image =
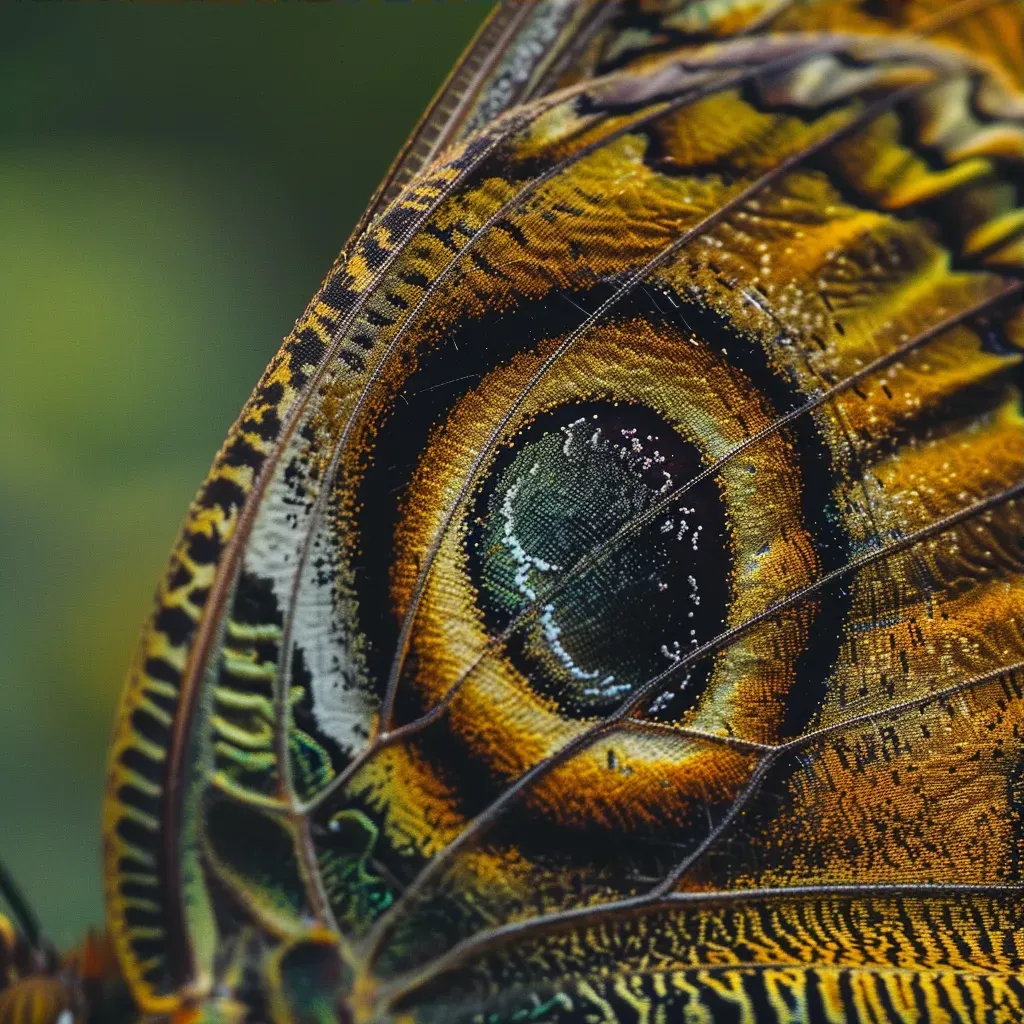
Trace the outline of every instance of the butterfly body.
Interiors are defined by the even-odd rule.
[[[143,1019],[420,1024],[438,1022],[1019,1020],[1024,1011],[1021,788],[1024,664],[1024,418],[1022,399],[1024,228],[1024,10],[1020,3],[737,3],[512,3],[494,15],[442,93],[238,419],[186,521],[123,699],[104,820],[109,920],[119,979]]]

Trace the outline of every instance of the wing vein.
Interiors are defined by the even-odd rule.
[[[851,560],[745,620],[731,627],[646,681],[613,712],[525,771],[467,824],[466,828],[424,866],[401,895],[371,929],[365,944],[367,960],[373,961],[401,915],[432,880],[444,872],[463,848],[486,832],[531,785],[592,744],[594,740],[615,728],[636,710],[643,708],[675,674],[699,660],[727,646],[759,623],[797,606],[830,584],[851,573],[925,541],[977,516],[1024,495],[1024,480],[1014,485]],[[755,770],[750,784],[758,780],[764,764],[775,756],[769,754]],[[683,871],[692,864],[694,858],[688,858]]]
[[[886,110],[920,91],[922,85],[916,84],[888,95],[864,108],[842,125],[787,158],[742,189],[735,195],[691,227],[636,270],[548,355],[516,397],[477,453],[454,500],[447,510],[424,555],[402,623],[387,685],[385,706],[381,718],[383,731],[387,731],[399,679],[407,656],[413,629],[429,578],[445,537],[458,511],[465,502],[481,467],[499,442],[506,428],[533,390],[555,364],[583,336],[651,273],[664,265],[689,243],[700,237],[749,200],[807,160],[869,123]]]

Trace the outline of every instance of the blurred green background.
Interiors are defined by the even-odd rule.
[[[0,5],[0,690],[0,853],[26,890],[53,939],[65,946],[102,919],[99,824],[106,751],[118,692],[159,574],[181,518],[223,436],[273,352],[316,287],[402,142],[489,7],[479,0],[458,3],[219,6]]]

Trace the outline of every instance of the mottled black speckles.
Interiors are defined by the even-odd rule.
[[[391,239],[403,239],[412,231],[423,216],[422,210],[416,206],[399,203],[386,211],[381,218],[379,231],[382,233],[386,232]],[[378,233],[378,229],[374,228],[367,237],[372,237]]]
[[[254,448],[247,438],[237,434],[226,445],[223,455],[224,464],[235,467],[248,467],[255,473],[261,469],[266,457]],[[243,429],[251,429],[252,419],[243,424]]]
[[[226,516],[230,516],[243,507],[246,499],[246,492],[238,483],[223,476],[215,475],[208,480],[201,493],[200,504],[206,507],[219,507]]]
[[[326,351],[324,342],[313,328],[307,326],[299,330],[296,336],[296,343],[289,347],[288,351],[289,363],[289,369],[293,376],[301,373],[305,379],[305,367],[319,365]],[[293,383],[297,391],[298,386]]]
[[[455,239],[455,228],[442,228],[434,224],[426,224],[423,229],[423,234],[431,237],[435,239],[444,247],[452,253],[458,255],[461,251],[461,246]]]
[[[380,244],[378,231],[374,231],[367,235],[361,240],[358,250],[358,254],[368,268],[377,272],[383,268],[391,255],[391,251]]]
[[[199,565],[213,565],[219,560],[222,550],[222,544],[219,534],[212,530],[208,533],[202,532],[195,532],[188,538],[188,554],[190,559]]]
[[[182,591],[167,596],[164,602],[181,604],[183,620],[158,621],[157,628],[171,627],[166,636],[155,636],[145,668],[150,687],[164,684],[161,694],[147,693],[145,680],[137,687],[137,704],[149,705],[148,717],[141,710],[136,722],[138,748],[121,752],[120,764],[140,779],[161,779],[162,765],[145,757],[143,740],[147,732],[157,735],[159,721],[177,712],[173,692],[166,688],[179,686],[177,672],[155,655],[174,639],[173,633],[187,642],[192,636],[191,614],[212,592],[208,588],[233,586],[224,620],[203,633],[213,638],[210,651],[191,652],[192,664],[200,670],[205,656],[221,656],[212,695],[218,718],[240,727],[255,725],[248,738],[267,735],[265,724],[281,712],[277,700],[289,701],[295,727],[289,741],[301,732],[320,743],[311,697],[313,682],[309,665],[322,665],[324,652],[308,647],[294,649],[288,680],[291,690],[278,693],[277,667],[283,611],[268,580],[248,573],[235,582],[204,570],[222,559],[252,484],[279,438],[286,416],[297,414],[295,437],[319,454],[324,450],[324,420],[316,419],[317,429],[312,429],[302,393],[329,354],[333,363],[328,370],[341,387],[359,388],[365,381],[352,379],[369,368],[379,366],[386,386],[402,380],[401,398],[389,403],[385,395],[393,392],[371,393],[369,405],[375,418],[365,436],[370,440],[354,459],[352,505],[331,506],[344,508],[345,527],[352,530],[353,631],[368,650],[367,661],[372,661],[369,678],[380,681],[386,678],[400,609],[396,611],[388,568],[394,564],[396,525],[401,525],[403,504],[409,499],[407,490],[434,437],[445,436],[454,402],[469,403],[477,396],[472,394],[495,369],[536,350],[538,345],[558,339],[565,331],[574,330],[589,313],[604,317],[601,307],[607,295],[629,279],[601,268],[602,281],[594,279],[594,292],[585,295],[588,272],[584,264],[593,257],[592,242],[601,257],[617,252],[617,238],[604,239],[586,233],[591,204],[607,200],[600,185],[588,186],[586,193],[572,188],[573,178],[568,164],[558,170],[570,179],[563,191],[563,204],[545,200],[537,206],[518,207],[524,212],[519,226],[500,222],[497,226],[489,224],[487,255],[464,250],[477,219],[469,217],[472,204],[466,198],[474,187],[463,172],[474,167],[500,178],[512,192],[529,179],[523,172],[542,173],[540,159],[530,169],[527,161],[516,162],[516,137],[507,148],[494,149],[499,130],[486,131],[452,162],[413,181],[404,197],[373,220],[368,234],[356,239],[345,258],[340,259],[294,335],[286,341],[284,353],[269,373],[277,378],[274,384],[257,392],[238,427],[244,436],[235,436],[226,447],[212,484],[205,490],[191,528],[202,530],[194,536],[186,535],[178,556],[195,564],[194,577],[180,564],[171,579],[173,589]],[[850,928],[849,918],[836,915],[828,921],[799,917],[796,928],[788,933],[779,931],[783,908],[776,902],[762,912],[747,915],[750,928],[739,938],[724,936],[725,945],[732,943],[729,951],[749,960],[781,951],[782,961],[794,958],[802,965],[773,975],[750,969],[687,970],[685,965],[701,962],[691,940],[675,946],[668,929],[642,934],[639,930],[629,937],[633,949],[643,956],[656,956],[672,966],[654,984],[650,975],[631,974],[619,950],[595,968],[604,952],[600,943],[612,941],[618,921],[602,919],[601,942],[590,944],[591,935],[580,932],[569,937],[576,945],[573,963],[563,962],[564,971],[546,970],[546,977],[535,977],[529,995],[551,992],[548,982],[553,978],[573,995],[572,1012],[561,1003],[542,1010],[534,999],[527,1004],[534,1020],[583,1021],[589,1014],[627,1021],[656,1016],[661,1009],[669,1018],[699,1005],[717,1020],[744,1018],[775,1020],[778,1016],[824,1016],[824,1003],[817,997],[817,985],[827,983],[835,992],[836,972],[817,972],[799,960],[802,941],[810,952],[803,960],[813,962],[819,934],[840,935]],[[487,905],[491,891],[464,893],[454,875],[425,896],[434,897],[442,920],[436,930],[430,928],[430,920],[404,915],[401,924],[405,931],[394,945],[422,943],[426,957],[433,957],[439,950],[437,937],[450,936],[450,923],[468,908],[473,928],[488,927],[483,917],[494,909],[493,922],[506,922],[516,912],[528,913],[534,899],[556,901],[564,897],[578,902],[596,897],[595,890],[607,876],[614,884],[643,884],[662,876],[667,864],[678,863],[684,843],[697,839],[721,820],[729,795],[708,797],[700,806],[701,821],[687,821],[677,826],[688,834],[667,833],[660,822],[652,822],[649,832],[617,835],[603,844],[601,870],[609,871],[598,883],[587,873],[574,871],[566,866],[585,863],[589,871],[598,857],[579,854],[571,842],[567,854],[557,815],[541,829],[528,817],[529,828],[524,828],[524,814],[511,812],[505,825],[483,839],[488,855],[513,848],[527,871],[540,864],[549,878],[559,877],[549,889],[533,888],[534,874],[521,888],[529,890],[523,901],[508,912],[498,899],[496,909]],[[842,640],[851,589],[845,584],[821,596],[812,642],[803,648],[797,667],[798,685],[779,693],[779,703],[788,701],[785,735],[800,733],[819,706],[839,656],[854,655],[863,667],[871,656],[868,640]],[[808,578],[839,567],[847,560],[848,548],[840,534],[842,524],[834,509],[828,509],[827,522],[818,523],[812,514],[812,506],[820,511],[827,500],[823,495],[833,493],[836,470],[799,428],[787,429],[783,440],[797,449],[792,462],[799,463],[800,482],[809,507],[796,513],[807,526],[815,551],[796,550]],[[481,769],[480,759],[464,750],[453,755],[451,723],[438,721],[430,735],[418,736],[413,742],[422,772],[435,774],[452,791],[450,805],[444,807],[454,820],[464,812],[475,812],[495,796],[499,780]],[[251,821],[236,821],[213,838],[220,840],[220,855],[230,859],[232,868],[242,866],[245,883],[239,888],[243,904],[258,889],[272,897],[281,885],[291,896],[303,892],[310,879],[299,875],[274,880],[273,885],[266,886],[265,857],[260,863],[254,848],[260,844],[274,851],[271,856],[285,863],[292,854],[291,836],[273,835],[273,827],[265,830],[257,812]],[[774,818],[789,791],[786,787],[796,779],[796,770],[778,771],[771,778],[771,793],[755,795],[763,815],[743,813],[714,855],[731,870],[742,860],[749,876],[780,865],[773,849],[754,862],[761,849],[750,846],[745,853],[742,845],[757,827],[764,829]],[[388,868],[400,880],[396,891],[401,891],[422,863],[402,848],[422,849],[424,837],[435,838],[434,821],[415,821],[416,811],[409,811],[414,824],[408,835],[397,835],[395,823],[387,818],[391,790],[398,792],[405,780],[400,767],[381,785],[380,814],[373,823],[380,826],[381,839],[376,847]],[[619,36],[615,53],[608,53],[609,59],[627,62],[679,41],[671,32],[656,32],[661,26],[658,4],[625,4],[617,21],[605,20],[601,30],[610,29],[613,35],[629,26],[637,29],[627,40]],[[895,766],[886,763],[900,752],[884,728],[874,729],[872,742],[847,743],[834,759],[851,767],[859,782],[873,776],[896,779]],[[229,778],[260,789],[260,796],[279,798],[281,780],[276,759],[281,747],[261,747],[257,741],[251,749],[234,749],[235,763],[245,765]],[[772,394],[772,374],[743,355],[744,345],[729,340],[726,360],[753,381],[758,391],[763,391],[767,406],[775,404],[781,416],[792,409],[801,387],[799,373],[778,375],[786,383],[785,394]],[[286,466],[284,499],[290,511],[309,499],[315,488],[313,461],[300,457]],[[535,293],[519,294],[508,278],[513,277],[509,264],[529,262],[533,277],[561,289],[549,304],[535,301]],[[343,759],[330,750],[330,766],[313,744],[304,743],[296,763],[308,768],[307,778],[319,786]],[[410,334],[405,345],[397,348],[385,366],[366,354],[385,348],[410,309],[423,333]],[[437,294],[430,293],[421,310],[415,289],[427,289],[437,267],[446,264],[451,253],[464,256],[452,265],[453,274]],[[132,808],[152,814],[159,802],[145,799],[146,786],[132,787],[130,779],[114,792]],[[439,316],[432,316],[434,303],[439,310],[450,295],[474,309],[473,292],[486,277],[486,288],[479,288],[481,314],[458,319],[451,301]],[[549,642],[549,650],[541,652],[548,658],[574,652],[569,629],[558,636],[554,628],[538,638]],[[603,637],[597,628],[575,663],[566,667],[563,659],[553,666],[561,672],[584,666],[590,674],[588,656],[601,651]],[[318,582],[326,596],[340,560],[320,559],[320,551],[311,559],[310,568],[321,576]],[[615,740],[615,757],[608,760],[609,771],[621,774],[619,782],[624,788],[638,783],[624,774],[629,758],[627,747]],[[399,695],[395,723],[405,723],[424,710],[407,691]],[[444,202],[446,221],[465,213],[465,220],[448,229],[429,228],[417,235],[419,229]],[[719,284],[733,288],[731,302],[743,284],[742,276],[717,259]],[[552,603],[550,620],[557,629],[570,613],[585,607],[586,593],[569,610]],[[848,1007],[872,986],[862,976],[844,989]],[[481,1017],[512,1004],[482,997],[472,1009]],[[871,850],[872,839],[857,831],[857,847],[847,852],[851,864]],[[826,870],[825,851],[814,848],[801,852],[811,869]],[[697,335],[720,338],[720,330],[702,331],[706,324],[694,325],[688,309],[678,314]],[[684,15],[717,18],[712,5],[689,5]],[[528,512],[521,499],[506,503],[522,527]],[[282,528],[299,543],[304,535],[297,519],[288,519]],[[515,564],[496,581],[510,591],[516,582]],[[837,340],[832,334],[813,343],[825,357]],[[546,260],[545,239],[559,242],[561,256]],[[637,316],[652,317],[650,309],[633,309],[628,301],[619,303],[614,317],[629,307]],[[327,822],[318,815],[309,823],[319,848],[321,837],[317,834]],[[890,682],[889,696],[906,686],[897,668]],[[857,680],[848,683],[850,701],[869,697],[865,689],[857,691]],[[291,634],[304,643],[324,634],[300,629]],[[913,779],[912,768],[901,764],[899,774],[906,790]],[[338,664],[338,698],[355,684],[348,678],[342,679]],[[852,314],[847,320],[847,342],[857,335],[857,320]],[[131,951],[141,957],[146,942],[138,937],[131,939]],[[583,686],[611,686],[616,680],[588,678]],[[560,511],[575,495],[553,503],[559,515],[548,519],[568,519]],[[236,535],[233,542],[245,559],[247,537]],[[122,884],[122,895],[143,894],[132,882]],[[586,59],[601,61],[601,46],[589,47]],[[711,570],[723,576],[727,557],[717,558]],[[751,4],[730,10],[741,21],[746,12],[756,10]],[[528,555],[544,556],[543,547],[523,544]],[[702,925],[717,927],[702,910],[694,915]],[[167,948],[156,945],[153,954],[158,961],[167,960]],[[840,834],[827,852],[841,859]],[[735,413],[745,437],[755,427]],[[710,602],[703,597],[700,607],[692,609],[695,623]],[[858,795],[853,783],[843,782],[842,796]],[[876,913],[871,928],[882,929],[890,923]],[[416,1013],[422,1006],[415,993],[409,1002],[410,1013]],[[877,1003],[892,1015],[897,1009],[879,995]],[[716,884],[723,875],[711,872],[699,881]],[[800,769],[817,770],[810,757],[799,760]],[[437,1020],[455,1024],[457,1018],[439,1010]],[[776,658],[786,657],[782,641],[774,641]],[[532,462],[517,467],[517,475],[532,473]],[[652,600],[644,606],[658,612],[666,603]],[[843,374],[821,375],[823,380],[834,385]],[[707,175],[717,168],[711,165],[689,169]],[[986,350],[997,351],[998,338],[985,340]],[[926,643],[919,628],[911,641],[916,646]],[[756,294],[770,307],[770,292],[766,288]],[[511,653],[524,663],[535,651]],[[685,622],[672,620],[672,626],[690,628],[689,610]],[[419,650],[405,667],[415,673]],[[357,316],[357,306],[364,302],[374,307]],[[711,576],[704,565],[700,574],[685,568],[686,575]],[[202,687],[210,676],[190,680],[191,685]],[[173,651],[172,659],[184,663],[184,651]],[[587,834],[576,845],[596,846]],[[494,960],[511,962],[506,948]],[[898,387],[893,386],[889,402],[899,401]],[[575,491],[587,491],[591,483],[585,478]],[[559,551],[549,557],[553,560],[571,561]],[[475,164],[480,155],[489,154],[487,165]],[[227,759],[215,762],[217,770],[224,770]],[[539,223],[540,236],[535,236],[530,224]],[[619,650],[607,652],[612,661],[620,657]],[[288,588],[277,586],[283,603]],[[548,932],[542,941],[554,943],[553,932]],[[224,823],[218,820],[210,822],[212,832]],[[672,655],[658,651],[658,663]],[[736,920],[751,907],[737,908]],[[186,973],[174,966],[178,982]],[[494,971],[484,980],[497,984]],[[698,292],[692,292],[692,304],[699,304]],[[513,539],[523,540],[526,534],[521,529]],[[557,886],[572,890],[566,894],[554,891]],[[867,388],[852,391],[853,395],[869,393]],[[824,322],[819,326],[823,335],[830,329]],[[811,417],[807,418],[807,432],[813,432]],[[866,442],[872,430],[862,426]],[[518,886],[511,878],[507,889],[514,890]],[[577,807],[592,795],[583,793]],[[678,4],[668,4],[675,13],[681,10]],[[255,549],[251,564],[260,564]],[[803,837],[810,839],[813,830],[808,827]],[[544,521],[533,532],[543,534]],[[958,920],[946,922],[946,927],[956,927]],[[643,854],[634,853],[635,846],[643,846]],[[337,607],[326,607],[325,613],[337,612]],[[164,916],[174,917],[170,904]],[[638,635],[645,622],[630,632]],[[983,996],[969,1006],[980,1007]],[[651,299],[659,306],[661,293]],[[176,751],[179,763],[186,752]],[[275,487],[282,476],[274,472]],[[166,897],[156,894],[158,906]],[[574,284],[565,286],[567,273]],[[377,865],[370,866],[373,873],[381,872]],[[141,850],[153,848],[140,841]],[[511,119],[499,131],[508,131]],[[569,217],[582,224],[567,224]],[[607,254],[602,251],[602,241],[607,243]],[[215,647],[223,636],[223,649]],[[128,859],[121,857],[122,872]],[[993,939],[999,938],[998,930],[992,930]],[[269,770],[260,766],[272,760]],[[816,911],[824,901],[813,902]],[[258,1011],[249,1016],[264,1019]],[[892,958],[892,949],[881,955]],[[421,337],[430,341],[417,346]],[[579,111],[588,109],[581,100]],[[816,5],[818,12],[829,5]],[[219,902],[221,892],[212,893]],[[439,989],[449,980],[441,979]]]
[[[330,274],[317,298],[340,315],[341,311],[347,310],[358,297],[358,292],[351,284],[351,278],[342,272],[335,270]]]
[[[404,271],[397,274],[399,279],[410,286],[422,289],[426,289],[430,283],[430,279],[426,275],[421,272],[415,271]]]
[[[392,326],[395,322],[393,318],[387,316],[379,311],[371,309],[367,311],[364,318],[367,323],[376,327],[387,327]]]
[[[242,430],[250,431],[266,442],[273,442],[278,437],[281,427],[281,422],[277,410],[272,407],[265,407],[256,414],[245,417],[240,424]],[[262,459],[255,451],[256,461],[255,468],[259,469]]]
[[[258,388],[255,398],[255,401],[262,405],[273,406],[278,406],[284,398],[285,391],[283,384],[279,381],[272,381]]]
[[[239,578],[232,608],[232,619],[238,623],[252,625],[281,624],[283,620],[271,580],[249,572],[243,572]]]
[[[195,577],[191,568],[183,563],[180,563],[171,567],[166,578],[166,585],[169,593],[184,588],[190,584]]]
[[[364,358],[357,353],[343,349],[338,352],[339,359],[350,369],[357,373],[361,373],[365,371],[366,367],[366,362]]]
[[[527,237],[520,227],[511,221],[503,218],[496,221],[493,226],[493,230],[502,232],[506,235],[519,247],[525,249],[529,249],[529,241]]]
[[[473,248],[469,253],[469,257],[476,268],[490,277],[505,280],[509,280],[509,276],[499,269],[484,255]]]
[[[161,608],[157,614],[155,622],[155,627],[164,633],[173,646],[182,646],[191,636],[195,627],[195,620],[181,607],[168,605]]]

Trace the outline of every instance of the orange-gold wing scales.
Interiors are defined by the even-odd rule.
[[[1024,1015],[1024,310],[1024,3],[993,0],[637,0],[591,3],[553,1],[500,7],[457,68],[234,426],[186,520],[122,702],[105,816],[109,926],[122,969],[144,1016],[209,1021],[465,1024],[714,1021],[1019,1021]]]

